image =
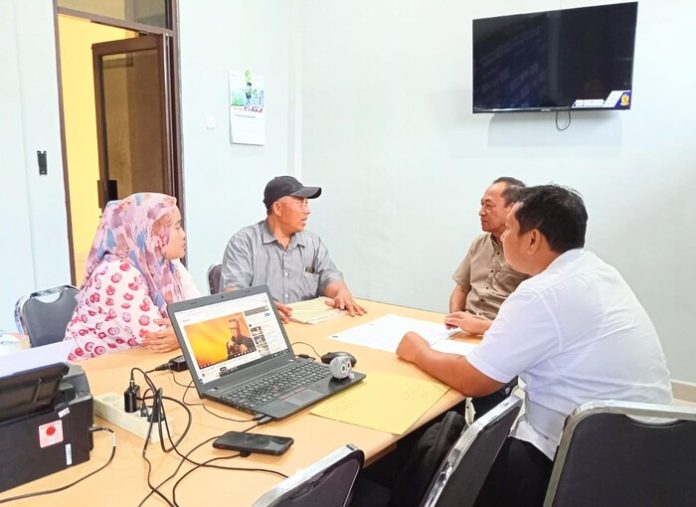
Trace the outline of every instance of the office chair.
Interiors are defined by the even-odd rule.
[[[348,503],[355,480],[362,467],[364,460],[364,452],[349,444],[340,448],[306,468],[297,472],[267,492],[256,501],[252,507],[314,507],[319,506],[344,507]]]
[[[210,295],[220,293],[221,278],[222,264],[211,264],[207,271],[207,275]]]
[[[449,506],[465,507],[473,505],[492,465],[493,464],[521,409],[522,401],[518,396],[512,395],[465,428],[458,439],[453,445],[438,469],[421,504],[422,507]]]
[[[696,408],[612,401],[587,403],[581,406],[568,417],[555,460],[544,504],[546,506],[604,506],[627,505],[634,507],[663,505],[673,507],[694,505],[696,501]]]
[[[76,303],[77,288],[71,285],[65,285],[34,292],[19,299],[15,306],[15,320],[19,331],[28,335],[32,348],[60,341],[64,338],[67,325],[72,316]],[[56,299],[41,300],[57,294]]]

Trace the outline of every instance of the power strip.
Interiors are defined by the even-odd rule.
[[[150,424],[147,417],[142,417],[139,411],[128,413],[124,411],[124,402],[122,394],[112,393],[105,393],[100,395],[94,396],[94,405],[95,415],[112,423],[130,432],[143,439],[146,438]],[[168,426],[171,436],[175,436],[172,418],[168,416],[166,419],[168,425],[163,427],[163,435],[167,439],[166,430]],[[150,442],[155,443],[160,441],[159,433],[156,423],[154,423],[150,437]]]

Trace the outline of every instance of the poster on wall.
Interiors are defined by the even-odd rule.
[[[265,145],[265,110],[264,102],[265,98],[264,81],[263,77],[252,73],[249,69],[243,72],[230,71],[229,76],[230,129],[231,143]]]

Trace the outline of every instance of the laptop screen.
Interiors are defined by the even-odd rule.
[[[194,376],[204,384],[213,381],[263,360],[271,358],[290,351],[280,324],[273,309],[268,293],[266,291],[211,303],[200,306],[175,311],[173,317],[176,321],[181,334],[182,346],[186,348],[193,362]]]

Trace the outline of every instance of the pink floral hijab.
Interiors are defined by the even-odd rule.
[[[78,298],[84,297],[86,282],[102,260],[126,260],[140,271],[148,287],[150,296],[162,315],[166,315],[166,303],[183,300],[183,294],[180,276],[175,264],[163,256],[162,251],[167,244],[176,206],[176,198],[156,193],[136,193],[122,200],[109,202],[103,212],[87,261],[85,282]]]

